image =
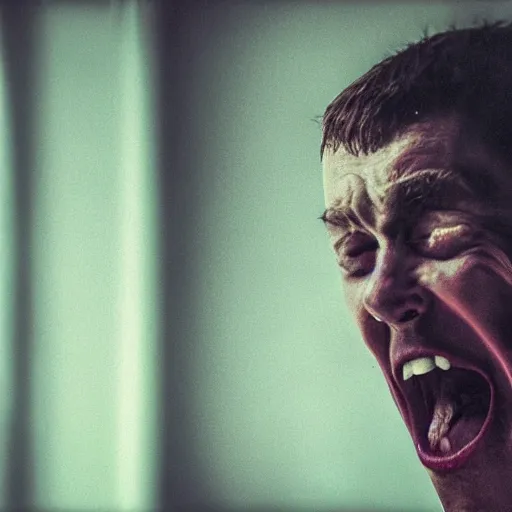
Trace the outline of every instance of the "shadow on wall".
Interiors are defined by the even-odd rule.
[[[11,155],[14,180],[13,250],[16,257],[13,300],[14,316],[10,355],[12,381],[11,388],[12,417],[7,435],[8,454],[5,465],[4,500],[7,508],[26,510],[33,502],[33,451],[31,431],[30,401],[31,375],[31,325],[32,300],[30,252],[30,239],[32,211],[32,181],[34,162],[33,124],[34,114],[33,93],[28,84],[34,84],[34,49],[37,6],[19,5],[3,2],[1,6],[1,35],[5,58],[4,69],[10,80],[8,99],[10,110],[8,114],[11,131]]]

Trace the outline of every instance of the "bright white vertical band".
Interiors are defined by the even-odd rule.
[[[119,494],[120,510],[154,509],[156,479],[155,475],[156,411],[155,365],[157,308],[155,274],[156,268],[156,198],[155,173],[152,147],[153,143],[152,122],[150,109],[152,85],[150,79],[147,40],[144,36],[143,6],[136,2],[120,4],[122,44],[121,53],[121,162],[120,175],[121,197],[121,276],[119,345],[120,349],[118,426],[119,430]]]

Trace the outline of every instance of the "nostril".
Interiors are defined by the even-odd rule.
[[[400,323],[404,323],[412,320],[418,316],[419,316],[419,312],[413,309],[409,309],[403,314],[399,320]]]

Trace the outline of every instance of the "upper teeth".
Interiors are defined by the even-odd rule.
[[[450,362],[443,356],[436,355],[435,357],[422,357],[406,362],[403,366],[403,380],[407,380],[414,375],[422,375],[431,371],[437,367],[443,370],[449,370],[451,366]]]

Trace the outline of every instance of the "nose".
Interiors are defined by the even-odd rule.
[[[377,319],[397,328],[410,322],[423,314],[427,307],[427,298],[424,290],[418,282],[414,274],[416,264],[413,258],[408,255],[405,249],[390,245],[380,249],[374,269],[368,281],[363,300],[365,309]]]

